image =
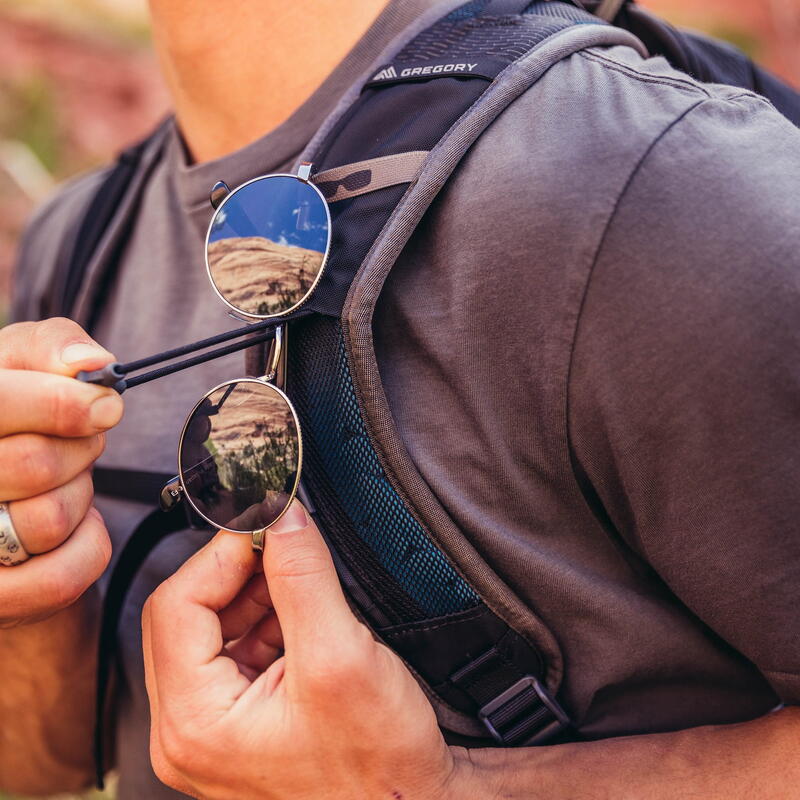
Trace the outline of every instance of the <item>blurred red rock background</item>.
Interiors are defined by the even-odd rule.
[[[58,182],[109,159],[123,146],[144,134],[167,109],[168,101],[149,47],[145,0],[0,0],[0,325],[6,308],[11,267],[19,233],[33,207],[42,201]],[[676,23],[728,39],[800,87],[800,0],[639,0],[643,5]]]

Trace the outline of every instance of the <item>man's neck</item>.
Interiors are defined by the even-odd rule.
[[[387,0],[240,0],[236,4],[193,0],[150,0],[155,45],[172,98],[181,130],[195,162],[208,161],[237,150],[269,132],[287,119],[318,87],[359,40],[387,4]]]

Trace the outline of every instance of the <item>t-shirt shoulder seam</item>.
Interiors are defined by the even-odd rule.
[[[576,457],[571,434],[570,411],[570,389],[572,381],[577,338],[591,283],[593,274],[609,232],[624,198],[632,184],[656,146],[669,132],[693,111],[705,103],[710,98],[703,96],[687,107],[664,127],[653,139],[633,167],[613,205],[594,253],[586,278],[572,332],[569,353],[565,386],[565,422],[566,444],[572,478],[588,509],[595,519],[597,518],[584,492],[580,478],[576,470]],[[640,543],[642,550],[641,554],[649,563],[649,558],[644,544]],[[598,523],[603,527],[602,522],[598,519]]]
[[[760,671],[766,676],[784,677],[795,678],[800,678],[800,672],[787,671],[783,670],[773,670],[764,668]]]
[[[597,63],[607,69],[617,72],[642,83],[657,84],[702,95],[706,98],[711,98],[712,94],[706,87],[695,81],[674,76],[656,75],[639,70],[632,66],[617,60],[595,49],[580,51],[578,55],[590,61]]]

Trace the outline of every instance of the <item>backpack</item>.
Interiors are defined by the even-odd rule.
[[[449,742],[472,746],[526,746],[573,739],[580,735],[558,698],[565,668],[557,640],[531,608],[527,608],[458,530],[414,469],[392,424],[371,345],[371,317],[380,290],[406,242],[461,159],[489,124],[557,61],[590,46],[629,45],[643,54],[664,54],[674,66],[701,80],[740,86],[766,95],[787,118],[800,125],[800,97],[730,46],[672,28],[630,2],[569,3],[556,0],[475,0],[462,4],[450,1],[449,12],[436,21],[429,15],[394,48],[392,57],[346,94],[299,159],[316,165],[312,178],[330,203],[334,239],[328,265],[312,299],[286,317],[291,337],[288,392],[300,418],[304,439],[303,499],[326,538],[350,601],[375,634],[402,657],[430,697]],[[114,224],[119,200],[137,191],[164,135],[161,129],[123,154],[90,202],[66,268],[55,281],[50,314],[73,314],[88,263],[102,239],[110,255],[80,320],[90,330],[125,243],[125,222]],[[188,526],[184,516],[154,511],[143,520],[121,552],[109,581],[100,636],[96,760],[99,783],[103,782],[102,715],[119,616],[127,589],[145,557],[164,536]],[[96,492],[152,502],[172,475],[97,468],[94,475]]]

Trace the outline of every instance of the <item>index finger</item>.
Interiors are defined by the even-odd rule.
[[[9,325],[0,330],[0,367],[22,370],[36,370],[75,377],[78,371],[98,369],[113,361],[114,356],[98,344],[74,321],[64,318],[53,318],[39,322],[26,322]]]
[[[232,602],[254,574],[258,560],[252,549],[250,536],[221,532],[155,591],[148,601],[148,612],[142,624],[147,627],[153,683],[163,709],[167,703],[198,691],[206,691],[209,685],[226,686],[222,696],[232,704],[250,683],[239,671],[234,661],[222,655],[223,637],[218,613]],[[212,715],[226,708],[215,708],[211,698],[202,710]]]
[[[108,429],[118,422],[123,412],[123,399],[112,389],[81,382],[64,376],[28,370],[9,370],[0,368],[0,437],[15,433],[32,432],[62,437],[86,437]]]

